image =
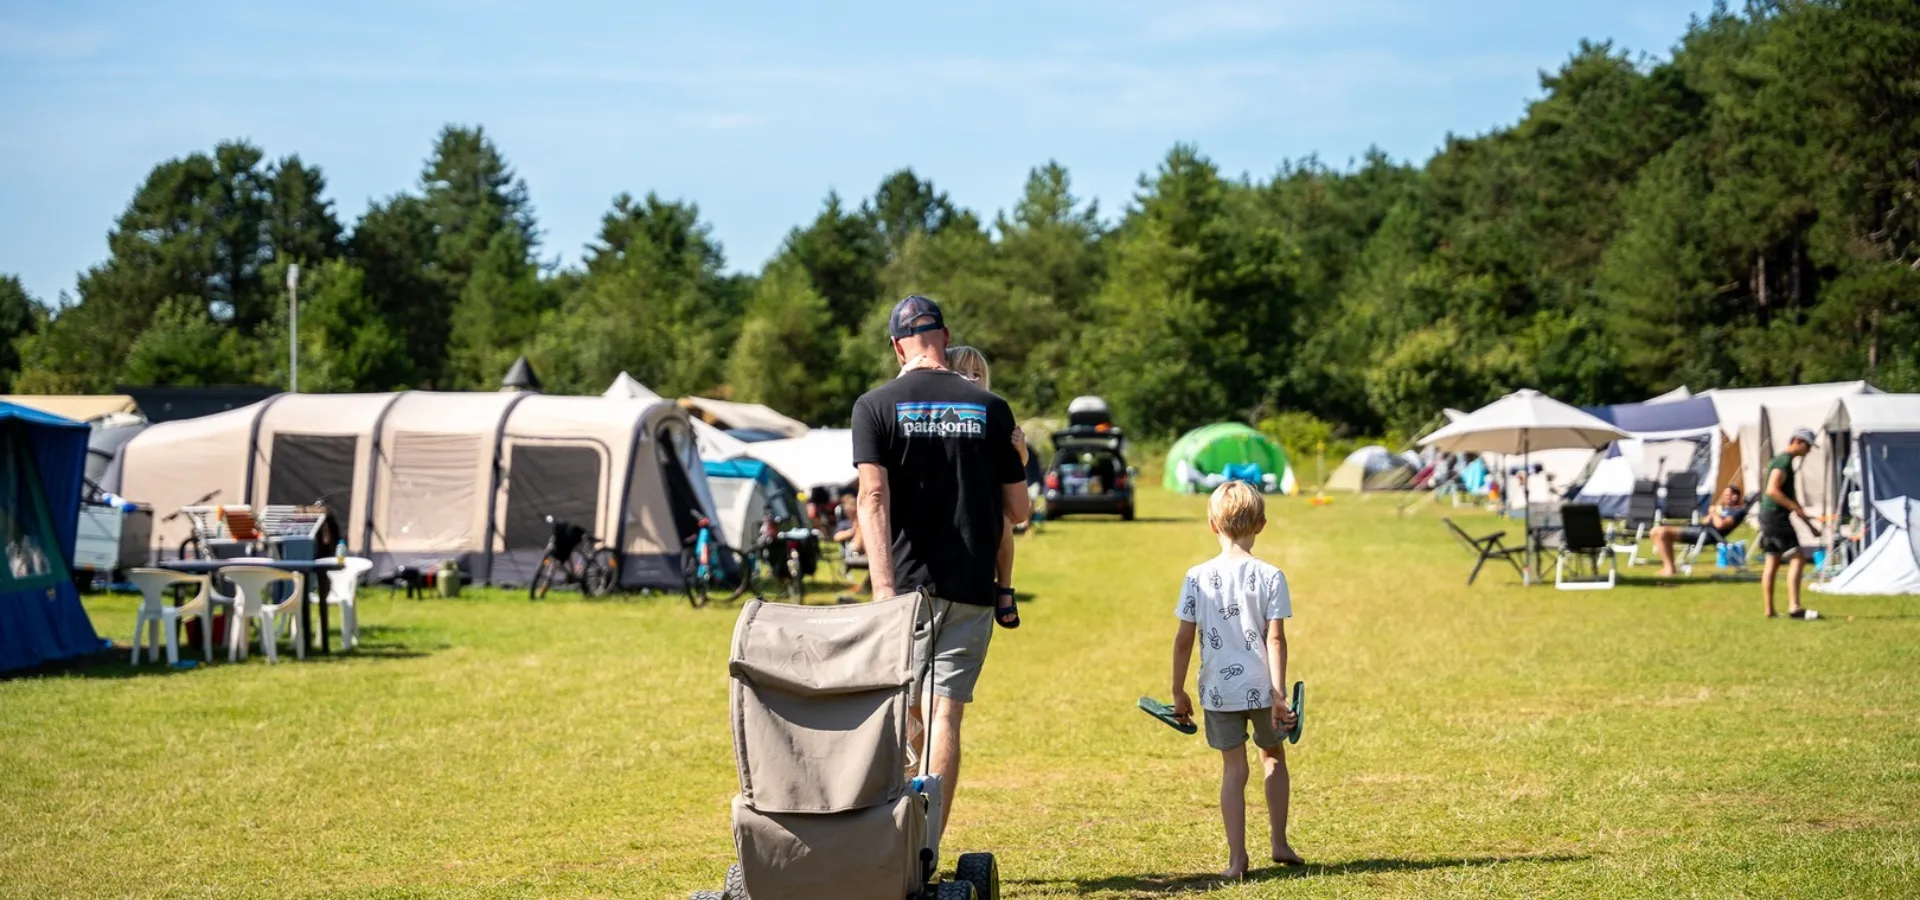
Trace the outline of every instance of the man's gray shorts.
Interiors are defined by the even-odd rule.
[[[932,597],[934,638],[933,687],[935,694],[963,703],[970,703],[982,669],[994,628],[993,610],[990,606],[956,603]],[[917,662],[925,658],[928,623],[924,605],[916,627],[915,652]]]
[[[1280,745],[1285,739],[1285,733],[1279,731],[1273,726],[1271,706],[1243,711],[1204,711],[1204,726],[1208,745],[1213,749],[1227,751],[1245,745],[1248,735],[1248,725],[1251,723],[1254,743],[1264,749],[1271,749]]]

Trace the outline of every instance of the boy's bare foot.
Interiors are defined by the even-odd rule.
[[[1673,577],[1677,577],[1677,571],[1673,569],[1664,567],[1657,573],[1657,577],[1669,578]]]
[[[1244,879],[1249,867],[1249,861],[1245,859],[1231,860],[1227,867],[1220,871],[1219,875],[1224,878],[1236,880]]]
[[[1271,856],[1273,862],[1285,866],[1306,866],[1306,861],[1288,845],[1283,844],[1273,849]]]

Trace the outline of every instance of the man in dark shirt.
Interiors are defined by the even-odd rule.
[[[1788,559],[1789,616],[1796,619],[1817,618],[1818,614],[1801,605],[1801,582],[1806,557],[1790,516],[1799,516],[1816,535],[1820,533],[1797,499],[1793,461],[1807,455],[1815,444],[1816,436],[1811,430],[1802,428],[1793,434],[1784,453],[1775,456],[1764,469],[1762,498],[1758,506],[1757,522],[1760,532],[1760,546],[1765,555],[1762,576],[1765,616],[1775,617],[1774,584],[1781,558]]]
[[[918,590],[932,597],[932,620],[920,624],[934,633],[930,769],[942,778],[945,814],[950,814],[960,765],[962,716],[982,668],[994,626],[996,556],[1006,517],[1022,522],[1029,512],[1023,467],[1012,443],[1014,420],[1008,404],[947,368],[946,349],[952,341],[938,306],[930,299],[912,295],[898,302],[890,317],[890,340],[903,370],[894,380],[859,397],[853,412],[854,461],[859,473],[859,519],[876,600]]]

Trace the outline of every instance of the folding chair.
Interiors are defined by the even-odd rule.
[[[1700,517],[1698,496],[1699,476],[1691,471],[1674,471],[1666,476],[1663,521],[1679,520],[1689,524],[1698,524]]]
[[[1570,504],[1561,508],[1561,547],[1556,562],[1555,587],[1562,590],[1612,589],[1617,581],[1617,557],[1607,538],[1598,506],[1590,504]],[[1588,570],[1586,577],[1568,578],[1569,560],[1577,564],[1584,562]],[[1603,580],[1600,573],[1604,557],[1607,571]]]
[[[1625,517],[1610,543],[1615,553],[1623,553],[1629,556],[1628,565],[1639,565],[1649,561],[1641,559],[1639,552],[1640,545],[1656,523],[1658,516],[1658,486],[1651,480],[1636,480]],[[1630,542],[1620,543],[1630,530],[1632,536]]]
[[[1525,574],[1519,559],[1524,553],[1524,548],[1510,548],[1503,545],[1504,531],[1477,538],[1471,536],[1450,519],[1443,516],[1442,520],[1459,541],[1478,557],[1467,583],[1471,587],[1485,563],[1490,560],[1507,561],[1524,580]]]

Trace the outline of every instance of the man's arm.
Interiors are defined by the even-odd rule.
[[[869,574],[872,584],[872,597],[877,600],[895,597],[894,572],[891,556],[890,490],[888,476],[884,467],[873,463],[859,464],[859,526],[869,563]]]
[[[1288,659],[1288,645],[1284,630],[1284,619],[1275,618],[1268,622],[1267,653],[1269,674],[1273,684],[1272,715],[1275,728],[1284,731],[1293,728],[1295,717],[1289,705],[1286,676]]]
[[[1193,712],[1192,701],[1185,689],[1198,627],[1194,622],[1182,621],[1176,633],[1172,656],[1172,694],[1173,712],[1176,717],[1190,720]]]

